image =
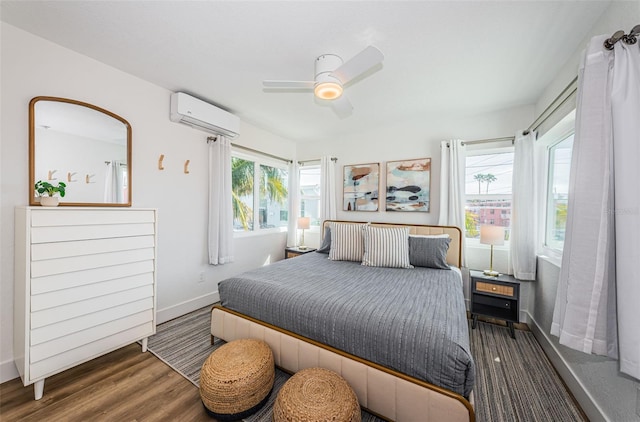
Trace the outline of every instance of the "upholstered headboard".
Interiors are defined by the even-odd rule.
[[[410,234],[423,235],[449,234],[451,240],[446,258],[448,264],[460,267],[461,265],[462,242],[461,235],[462,237],[461,231],[458,227],[450,226],[441,226],[419,225],[409,224],[387,223],[377,223],[373,222],[369,223],[374,226],[391,227],[410,227]],[[325,229],[330,222],[357,223],[364,223],[366,222],[333,220],[327,220],[323,222],[323,229],[320,236],[324,237]]]

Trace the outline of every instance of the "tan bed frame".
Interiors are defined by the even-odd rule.
[[[254,338],[263,340],[269,344],[273,351],[276,365],[287,372],[294,373],[302,369],[312,367],[322,367],[335,371],[347,380],[357,395],[360,405],[368,411],[387,420],[401,422],[428,421],[474,422],[473,392],[469,400],[458,394],[371,362],[242,314],[217,305],[212,308],[211,335],[227,341],[243,338]],[[461,232],[457,227],[376,223],[370,223],[376,226],[409,226],[411,234],[427,235],[448,234],[452,240],[447,257],[447,263],[460,267],[461,258]],[[330,221],[324,221],[322,234]]]

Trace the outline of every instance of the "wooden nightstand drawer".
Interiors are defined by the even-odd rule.
[[[480,305],[486,305],[502,309],[512,309],[512,301],[508,300],[504,300],[500,298],[488,296],[478,296],[474,298],[475,304]]]
[[[476,291],[491,293],[498,294],[505,296],[514,297],[514,288],[510,286],[500,285],[502,284],[496,284],[477,281],[476,284]]]
[[[293,258],[299,256],[316,251],[316,248],[309,248],[301,249],[297,247],[289,247],[285,248],[285,259]]]

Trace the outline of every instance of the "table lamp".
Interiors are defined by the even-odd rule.
[[[304,230],[310,228],[310,217],[299,217],[297,221],[298,228],[302,230],[302,234],[300,244],[298,248],[302,250],[304,250],[308,248],[308,247],[304,245]]]
[[[491,246],[490,265],[490,270],[484,270],[484,274],[488,276],[496,277],[500,275],[500,273],[493,270],[493,249],[494,245],[504,245],[504,236],[505,234],[504,227],[500,226],[490,225],[482,225],[480,228],[480,244],[487,244]]]

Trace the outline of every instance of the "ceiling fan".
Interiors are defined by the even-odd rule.
[[[368,46],[362,51],[344,63],[342,58],[333,54],[324,54],[315,59],[315,76],[314,81],[264,80],[262,85],[266,88],[289,89],[307,89],[312,90],[317,98],[330,101],[330,104],[338,116],[345,117],[351,113],[353,107],[347,97],[343,94],[344,86],[354,79],[383,61],[384,57],[381,51],[373,46]]]

